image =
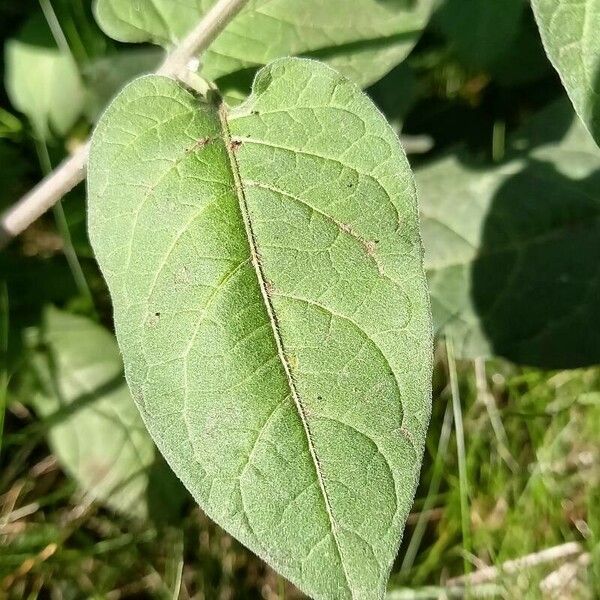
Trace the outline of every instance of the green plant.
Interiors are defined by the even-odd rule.
[[[308,60],[281,59],[260,70],[248,100],[232,111],[219,100],[202,102],[168,78],[147,77],[130,84],[108,108],[93,136],[88,172],[90,238],[111,291],[117,333],[132,394],[153,437],[179,477],[209,515],[313,597],[362,597],[382,595],[415,490],[429,412],[429,381],[431,377],[430,319],[416,218],[415,188],[404,156],[393,132],[359,89],[328,67]]]
[[[598,363],[600,339],[590,325],[597,309],[599,239],[598,84],[600,7],[598,1],[532,0],[544,45],[592,139],[564,100],[551,103],[525,126],[504,136],[505,123],[494,124],[493,167],[464,147],[416,170],[416,182],[397,135],[408,106],[384,116],[362,89],[377,82],[408,56],[437,5],[431,0],[358,0],[349,11],[347,2],[239,0],[125,1],[97,0],[94,12],[100,29],[118,42],[151,42],[166,49],[104,49],[100,32],[89,29],[91,55],[78,54],[61,24],[83,18],[69,3],[40,2],[49,27],[37,17],[6,48],[6,88],[15,108],[28,116],[43,170],[51,164],[53,142],[101,113],[90,141],[80,141],[72,156],[3,216],[1,234],[7,242],[88,175],[86,216],[90,243],[80,229],[81,213],[57,203],[56,220],[80,298],[65,313],[47,308],[27,326],[23,387],[42,421],[35,435],[46,435],[62,466],[92,498],[130,517],[174,518],[186,497],[153,444],[207,515],[307,594],[317,599],[382,599],[417,488],[431,409],[433,332],[446,337],[458,455],[460,530],[467,554],[475,543],[468,516],[469,470],[455,360],[499,356],[527,365],[565,369]],[[524,2],[447,1],[432,19],[466,69],[486,69],[500,80],[526,80],[532,73],[507,73],[506,66],[529,42]],[[466,75],[435,50],[421,56],[422,64],[440,61],[447,95],[479,93],[460,89]],[[102,280],[90,283],[80,258],[95,256],[111,297],[104,296]],[[111,334],[94,321],[106,314],[103,302],[112,310],[122,362]],[[411,570],[420,537],[412,539],[400,572]],[[506,435],[495,420],[505,463],[514,466]],[[383,82],[370,90],[393,106]],[[32,75],[38,69],[59,73],[42,81]],[[9,386],[8,368],[2,368],[2,395]],[[20,129],[8,118],[7,138]],[[570,29],[555,24],[567,12]],[[449,442],[446,425],[439,446]],[[118,426],[119,436],[103,432]]]

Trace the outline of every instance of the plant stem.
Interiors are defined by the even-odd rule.
[[[285,600],[285,581],[282,576],[278,576],[278,600]]]
[[[3,214],[0,219],[0,249],[7,245],[13,237],[18,235],[85,178],[89,146],[89,140],[72,156],[66,160],[55,170]],[[249,0],[219,0],[204,16],[192,31],[173,51],[166,59],[156,73],[177,79],[179,73],[186,68],[191,60],[206,49]]]
[[[68,42],[55,12],[49,0],[39,0],[40,7],[52,34],[55,42],[62,53],[69,56],[73,60],[73,56]]]
[[[477,357],[474,361],[475,376],[478,399],[482,401],[488,414],[498,445],[498,451],[501,457],[513,473],[518,472],[519,466],[509,450],[508,438],[494,397],[488,388],[485,364],[485,359]]]
[[[450,382],[455,427],[459,478],[459,485],[461,516],[461,523],[463,543],[464,550],[468,553],[471,551],[471,544],[468,481],[466,463],[466,456],[462,412],[456,366],[452,341],[448,336],[446,339],[446,348]],[[465,557],[464,562],[465,573],[471,572],[471,564]]]
[[[180,72],[188,67],[189,61],[209,46],[223,30],[227,25],[241,10],[248,0],[219,0],[205,15],[199,23],[181,42],[165,60],[156,74],[177,77]]]
[[[14,237],[23,231],[85,178],[86,164],[89,151],[89,142],[82,146],[70,157],[64,161],[49,175],[3,214],[0,223],[0,249],[4,246]]]
[[[61,201],[59,200],[53,207],[54,216],[56,225],[63,243],[63,251],[79,293],[89,301],[91,306],[93,306],[93,298],[72,242],[70,231]],[[45,175],[51,172],[52,168],[47,146],[44,140],[38,135],[36,142],[36,148],[41,168]]]
[[[475,572],[469,575],[452,578],[447,581],[447,585],[458,585],[462,586],[475,585],[496,580],[501,575],[509,575],[547,563],[574,557],[580,555],[583,550],[582,546],[576,542],[570,542],[549,548],[515,559],[507,561],[496,567],[486,567]]]
[[[400,573],[406,573],[412,568],[422,541],[428,521],[427,514],[434,506],[444,472],[447,452],[452,430],[452,422],[453,418],[452,405],[448,403],[445,413],[436,453],[432,470],[432,474],[426,498],[421,510],[418,520],[406,551],[400,569]]]

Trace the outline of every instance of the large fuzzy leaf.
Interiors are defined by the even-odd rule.
[[[5,82],[7,94],[14,107],[25,114],[30,120],[37,136],[48,138],[53,134],[62,135],[67,133],[81,114],[84,103],[84,88],[75,62],[69,54],[58,49],[44,20],[35,18],[28,23],[18,37],[7,42],[5,51],[6,71]]]
[[[145,428],[125,382],[122,362],[115,339],[109,332],[87,319],[51,308],[46,311],[33,361],[40,383],[40,392],[33,397],[34,408],[46,421],[50,445],[65,471],[72,476],[87,494],[117,511],[140,518],[153,517],[161,521],[175,515],[185,498],[184,491],[158,453]]]
[[[499,354],[518,362],[550,368],[565,368],[597,363],[600,359],[600,334],[592,324],[600,307],[600,152],[587,132],[574,116],[567,101],[552,106],[535,119],[530,128],[513,139],[513,159],[495,168],[474,164],[465,153],[448,156],[420,170],[416,173],[422,208],[422,226],[433,311],[437,330],[453,336],[459,352],[465,357]]]
[[[361,85],[366,86],[377,80],[404,59],[417,40],[429,17],[432,0],[354,0],[350,6],[347,0],[250,0],[248,5],[223,32],[203,56],[203,76],[214,80],[245,69],[254,68],[282,56],[307,55],[324,60]],[[167,47],[175,45],[198,21],[215,0],[180,0],[176,3],[171,0],[99,0],[96,7],[97,20],[108,35],[122,41],[136,42],[151,41]]]
[[[532,4],[547,53],[560,76],[577,112],[586,125],[598,144],[600,144],[600,0],[532,0]]]
[[[94,249],[112,294],[116,328],[131,390],[161,451],[203,508],[215,520],[315,599],[381,598],[417,483],[430,406],[431,338],[429,310],[418,228],[415,191],[407,161],[391,128],[360,89],[324,64],[302,59],[282,59],[260,71],[249,100],[236,110],[201,102],[171,80],[153,75],[129,84],[104,115],[93,137],[89,170],[89,228]]]

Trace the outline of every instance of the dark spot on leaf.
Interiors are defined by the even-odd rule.
[[[157,326],[159,322],[160,318],[160,312],[155,312],[149,316],[146,322],[146,326],[149,328],[153,328]]]
[[[186,150],[187,153],[193,152],[202,148],[205,146],[209,143],[210,143],[210,138],[206,137],[204,137],[199,139],[193,144],[189,147]]]
[[[322,396],[317,396],[317,400],[322,400],[323,399]]]
[[[242,145],[242,141],[240,140],[231,140],[230,145],[230,150],[234,152]]]

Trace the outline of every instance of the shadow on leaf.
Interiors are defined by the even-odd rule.
[[[499,355],[516,362],[546,368],[582,367],[600,362],[600,336],[594,322],[600,299],[600,152],[566,100],[562,99],[546,108],[509,140],[506,162],[492,166],[475,163],[467,152],[449,154],[416,171],[416,178],[420,193],[425,259],[436,331],[454,338],[457,354],[464,358]]]
[[[600,336],[594,325],[600,303],[600,168],[581,180],[568,177],[557,170],[554,165],[531,159],[522,170],[504,182],[495,195],[485,221],[480,249],[472,270],[472,292],[474,304],[484,331],[495,353],[517,362],[548,368],[578,367],[600,362]]]

